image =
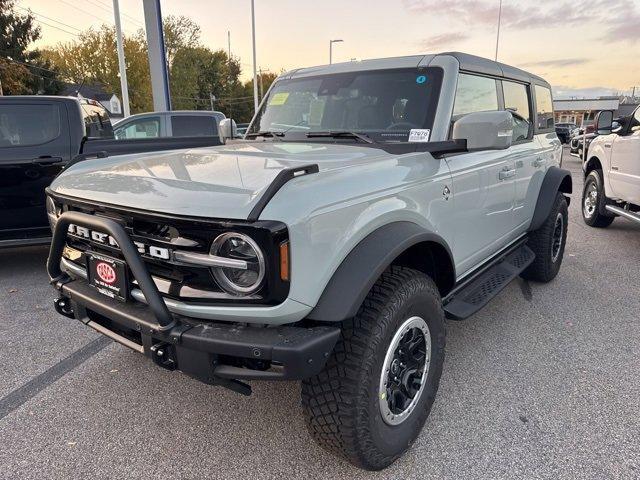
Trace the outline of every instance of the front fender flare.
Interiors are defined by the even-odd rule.
[[[379,228],[371,233],[356,245],[339,266],[328,283],[315,307],[307,318],[314,320],[335,322],[354,317],[368,293],[387,267],[401,254],[409,248],[419,243],[426,242],[437,243],[446,250],[452,269],[453,265],[451,250],[443,238],[436,234],[428,231],[417,224],[405,221],[400,221],[388,224]]]
[[[538,196],[534,213],[529,229],[529,231],[534,231],[540,228],[549,215],[558,192],[568,194],[572,194],[572,181],[570,171],[553,166],[551,166],[547,171],[543,180]]]

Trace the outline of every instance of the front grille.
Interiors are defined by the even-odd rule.
[[[108,206],[84,203],[69,199],[58,199],[62,204],[63,211],[75,211],[109,218],[121,224],[134,242],[140,242],[148,247],[204,253],[208,253],[212,241],[222,233],[230,231],[245,233],[255,240],[263,251],[267,262],[267,274],[262,287],[253,294],[240,297],[225,292],[216,282],[209,268],[182,264],[174,261],[155,258],[146,253],[141,255],[147,268],[156,281],[162,294],[166,297],[178,300],[211,304],[222,303],[270,305],[281,303],[288,295],[289,283],[280,280],[278,257],[280,243],[287,240],[286,226],[278,222],[249,222],[209,219],[176,217]],[[94,252],[124,260],[124,257],[118,248],[68,234],[67,246],[82,252],[81,258],[73,260],[78,266],[86,267],[86,252]],[[130,276],[133,288],[134,279]]]

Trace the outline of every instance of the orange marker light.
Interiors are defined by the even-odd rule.
[[[285,281],[289,281],[290,277],[289,252],[289,243],[290,242],[286,241],[280,244],[280,276],[281,280]]]

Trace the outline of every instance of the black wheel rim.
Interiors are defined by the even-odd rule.
[[[564,234],[564,217],[560,211],[556,217],[553,234],[552,241],[552,247],[551,251],[552,257],[552,261],[555,262],[558,260],[561,251],[563,238]]]
[[[385,422],[391,425],[397,425],[403,422],[415,408],[424,390],[430,362],[431,342],[429,330],[425,321],[419,317],[411,317],[401,325],[395,334],[387,350],[380,378],[379,393],[380,411]]]

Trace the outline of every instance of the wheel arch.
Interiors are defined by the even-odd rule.
[[[602,164],[598,157],[597,156],[593,156],[585,163],[584,172],[584,177],[588,176],[591,171],[596,170],[601,170],[603,169]]]
[[[568,195],[572,194],[572,179],[569,171],[553,166],[547,170],[541,186],[530,226],[529,231],[537,230],[545,221],[552,209],[557,193],[562,192],[567,198],[567,202],[571,201]]]
[[[316,305],[307,318],[313,320],[335,322],[351,318],[357,314],[358,309],[377,280],[390,265],[398,265],[412,268],[424,272],[434,280],[442,296],[446,295],[454,286],[456,276],[452,253],[446,241],[437,234],[426,230],[417,224],[407,221],[400,221],[387,224],[373,231],[353,248],[333,274]]]

